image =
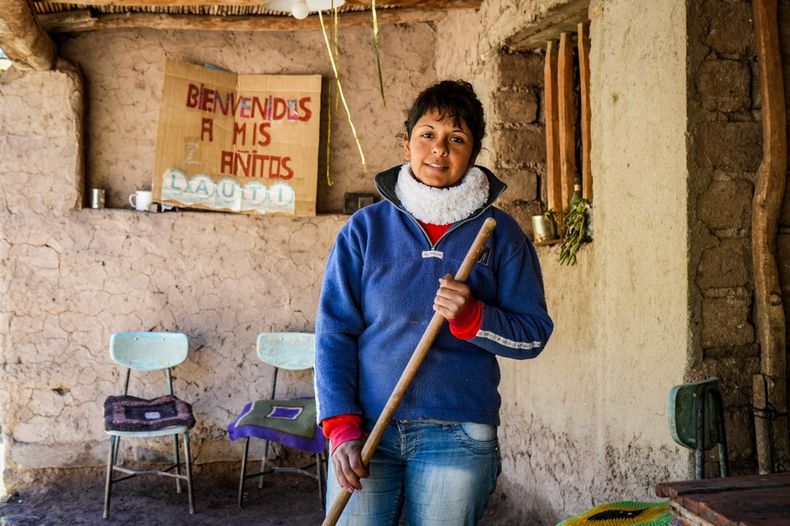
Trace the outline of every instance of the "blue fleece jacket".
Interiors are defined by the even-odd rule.
[[[489,170],[482,168],[489,179],[489,200],[468,219],[454,224],[434,245],[415,218],[402,207],[394,192],[399,166],[377,175],[376,185],[384,200],[356,212],[339,233],[327,261],[316,324],[316,388],[320,420],[342,414],[359,414],[371,419],[377,419],[433,315],[433,301],[442,275],[455,273],[485,219],[492,216],[498,224],[480,260],[475,265],[467,281],[473,295],[483,303],[482,327],[470,341],[455,338],[445,323],[396,413],[396,419],[429,419],[499,425],[500,397],[498,391],[500,373],[496,355],[519,359],[533,358],[542,351],[554,327],[546,308],[541,274],[535,249],[512,217],[491,205],[506,187]]]

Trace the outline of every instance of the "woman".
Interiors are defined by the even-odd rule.
[[[496,355],[524,360],[539,355],[554,328],[546,309],[539,264],[533,247],[512,217],[491,205],[506,188],[489,170],[474,165],[486,131],[483,108],[469,83],[445,80],[421,92],[409,112],[403,144],[406,163],[376,175],[376,187],[384,199],[355,213],[338,235],[327,262],[316,327],[316,380],[319,417],[332,450],[327,503],[342,489],[353,493],[339,524],[380,526],[397,524],[404,507],[409,525],[473,525],[480,519],[500,469],[496,427],[499,423],[499,371]],[[364,432],[371,430],[433,314],[431,308],[447,319],[382,439],[367,471],[360,456]],[[465,284],[452,279],[485,218],[496,218],[497,227]]]

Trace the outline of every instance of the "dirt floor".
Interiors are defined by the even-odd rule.
[[[102,518],[104,482],[100,472],[90,476],[72,477],[31,490],[11,495],[7,502],[0,504],[0,526],[141,525],[217,525],[306,526],[321,525],[324,515],[320,505],[315,481],[298,475],[280,473],[267,478],[263,489],[258,489],[255,481],[248,481],[244,509],[237,506],[237,480],[232,473],[211,474],[211,483],[206,483],[207,473],[195,473],[195,515],[189,515],[186,491],[176,495],[174,480],[161,477],[145,477],[122,482],[113,488],[109,521]],[[494,495],[480,526],[498,526],[512,523],[498,518],[497,505],[499,499]]]

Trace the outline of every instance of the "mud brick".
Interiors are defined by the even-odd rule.
[[[544,83],[544,60],[543,55],[528,53],[513,53],[515,54],[502,53],[500,56],[500,85],[504,87],[542,87]]]
[[[538,100],[536,94],[530,90],[524,91],[499,91],[496,95],[496,108],[499,121],[503,123],[518,124],[533,123],[537,121],[538,111]]]
[[[545,132],[542,128],[535,126],[527,126],[517,129],[503,129],[499,130],[494,133],[494,147],[504,161],[511,162],[536,163],[541,162],[545,163],[546,157],[546,141]]]
[[[696,77],[696,87],[700,94],[703,107],[712,111],[730,112],[737,111],[747,111],[751,106],[750,88],[751,76],[750,69],[747,63],[731,60],[710,60],[702,63]]]
[[[750,321],[751,301],[750,297],[732,296],[725,297],[704,298],[702,308],[703,327],[701,337],[703,348],[730,345],[744,345],[754,341],[754,329]]]
[[[703,252],[697,271],[696,283],[700,289],[717,288],[746,287],[750,282],[750,262],[751,254],[749,248],[749,240],[744,238],[723,239],[719,245],[708,249]]]
[[[709,167],[750,171],[756,171],[759,166],[762,156],[762,139],[760,122],[705,122],[696,127],[695,134],[697,140],[696,151],[696,158],[699,165],[703,167]]]
[[[709,1],[704,4],[704,15],[710,18],[709,32],[703,36],[703,42],[716,52],[720,53],[746,55],[755,55],[755,48],[753,32],[752,9],[751,3],[736,1]]]
[[[699,197],[697,203],[697,209],[698,217],[712,230],[741,229],[748,227],[750,221],[753,187],[750,181],[741,179],[727,181],[713,180],[709,186]]]

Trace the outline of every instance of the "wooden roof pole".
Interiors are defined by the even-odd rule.
[[[53,67],[56,57],[55,45],[48,35],[40,27],[27,0],[0,0],[0,47],[10,59],[23,68],[38,70],[49,70]]]
[[[763,141],[763,158],[756,175],[754,196],[752,206],[752,253],[755,291],[756,326],[761,352],[761,372],[753,377],[753,386],[758,463],[760,473],[769,473],[777,470],[778,466],[788,467],[787,384],[785,333],[785,317],[776,258],[777,246],[776,239],[778,221],[786,183],[787,158],[785,101],[778,30],[777,0],[752,0],[756,38],[762,107]]]
[[[576,165],[574,124],[573,113],[573,44],[568,33],[561,33],[558,57],[558,73],[557,77],[558,91],[558,112],[559,118],[558,129],[561,189],[561,209],[563,213],[569,207],[574,191]]]
[[[544,70],[544,104],[547,148],[546,170],[547,176],[546,186],[547,190],[547,208],[556,212],[559,221],[563,212],[560,173],[560,164],[558,125],[559,121],[557,97],[557,52],[553,41],[547,42]]]
[[[590,70],[589,59],[590,45],[588,24],[579,23],[577,32],[580,78],[581,114],[581,138],[582,186],[583,198],[592,201],[593,197],[593,185],[590,158],[591,140],[590,136],[591,132],[590,85]]]
[[[94,14],[88,10],[66,12],[38,15],[42,25],[49,32],[73,32],[138,28],[146,28],[171,30],[240,31],[285,32],[298,30],[311,31],[321,31],[320,21],[317,16],[310,16],[302,21],[289,16],[248,15],[235,16],[182,15],[153,13],[113,14]],[[407,23],[418,23],[432,21],[441,16],[441,11],[415,9],[391,9],[380,12],[377,17],[379,25]],[[338,21],[340,27],[370,26],[371,16],[369,12],[350,12],[340,14]]]

